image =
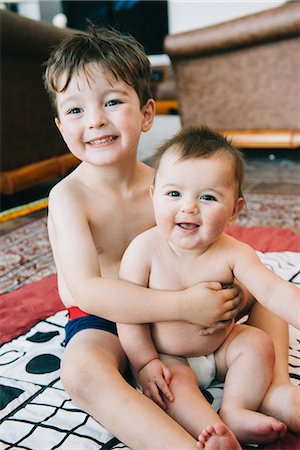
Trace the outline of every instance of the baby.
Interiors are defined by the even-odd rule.
[[[253,249],[224,233],[225,227],[236,219],[244,206],[244,198],[241,190],[244,174],[244,164],[241,154],[223,136],[205,127],[182,130],[159,149],[154,158],[155,179],[150,189],[157,226],[136,237],[128,247],[123,257],[120,270],[120,278],[148,287],[163,290],[182,289],[202,281],[219,280],[223,287],[229,286],[235,278],[243,284],[260,303],[300,329],[300,292],[296,286],[280,278],[263,265]],[[239,445],[230,428],[240,442],[271,442],[284,435],[287,426],[274,418],[257,412],[272,379],[274,360],[273,346],[268,336],[260,330],[250,326],[232,323],[225,329],[209,334],[205,328],[183,321],[159,322],[151,324],[118,324],[119,338],[145,394],[161,406],[194,437],[198,437],[198,448],[240,449]],[[224,393],[219,415],[213,410],[197,386],[208,386],[214,378],[225,380]],[[224,434],[220,444],[220,426]]]

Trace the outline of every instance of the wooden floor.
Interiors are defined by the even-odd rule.
[[[298,194],[300,197],[300,163],[296,161],[291,161],[284,159],[272,161],[265,160],[260,161],[256,160],[251,161],[247,161],[246,179],[245,180],[244,191],[249,192],[277,194]]]

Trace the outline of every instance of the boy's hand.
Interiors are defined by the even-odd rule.
[[[163,399],[164,396],[168,401],[173,402],[173,396],[169,388],[169,384],[171,380],[171,371],[161,360],[157,358],[152,360],[143,367],[139,372],[139,380],[144,394],[155,402],[164,409],[168,408],[167,407],[166,403]]]
[[[231,286],[224,289],[221,283],[217,282],[204,282],[185,290],[189,297],[187,302],[189,306],[185,305],[183,313],[186,317],[185,320],[195,324],[201,324],[204,328],[201,332],[201,334],[211,334],[215,331],[225,328],[235,319],[240,309],[240,305],[243,300],[243,295],[238,286]],[[209,332],[204,332],[206,328]]]

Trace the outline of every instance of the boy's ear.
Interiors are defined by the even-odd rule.
[[[243,198],[241,196],[236,202],[234,208],[233,214],[231,218],[230,217],[230,222],[234,222],[236,220],[243,209],[245,205],[245,202]]]
[[[61,128],[61,124],[58,117],[56,116],[55,115],[54,120],[55,124],[59,131],[62,132]]]
[[[155,100],[151,98],[147,101],[146,105],[143,106],[142,111],[143,115],[142,126],[142,132],[144,132],[148,131],[151,127],[152,126],[155,115],[156,109],[156,105]]]

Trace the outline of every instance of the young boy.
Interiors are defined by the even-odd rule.
[[[88,34],[80,33],[63,42],[49,58],[45,75],[45,82],[57,112],[55,122],[69,148],[82,162],[73,172],[53,188],[49,197],[49,234],[58,274],[59,293],[70,314],[70,320],[66,328],[66,348],[62,362],[62,382],[72,398],[126,444],[134,449],[159,448],[195,448],[196,441],[156,405],[129,385],[121,374],[126,368],[126,357],[117,338],[115,320],[141,323],[160,320],[178,320],[182,318],[208,325],[229,320],[237,314],[240,298],[235,288],[226,292],[216,283],[208,283],[189,291],[163,293],[143,288],[118,280],[119,264],[126,247],[135,236],[155,225],[149,190],[153,175],[151,168],[137,161],[137,148],[141,132],[149,130],[154,119],[155,105],[150,92],[150,64],[142,48],[133,38],[108,30],[97,31],[92,28]],[[207,294],[220,312],[202,310]],[[181,307],[187,301],[188,309]],[[167,307],[162,308],[161,299]]]
[[[71,152],[83,161],[73,172],[53,188],[49,197],[49,235],[57,268],[59,293],[70,313],[70,320],[66,328],[66,347],[62,361],[61,376],[65,388],[73,400],[131,448],[139,450],[150,448],[195,448],[196,441],[152,401],[141,395],[126,382],[122,376],[127,364],[126,356],[116,335],[116,326],[112,321],[139,323],[174,320],[184,320],[221,330],[237,314],[241,299],[236,289],[222,290],[219,283],[203,283],[185,291],[162,292],[148,289],[118,280],[119,265],[123,253],[134,236],[155,225],[149,189],[154,174],[151,168],[136,160],[139,136],[151,128],[156,106],[150,94],[150,64],[141,46],[131,37],[113,31],[92,29],[87,33],[76,33],[57,47],[48,59],[45,77],[45,86],[51,97],[56,116],[55,122]],[[279,375],[280,387],[284,385],[283,397],[288,382],[287,367],[287,349],[283,343],[286,326],[262,311],[253,316],[258,307],[254,306],[252,315],[256,321],[264,315],[261,326],[270,325],[270,332],[281,327],[278,345],[281,364],[285,368]],[[224,428],[218,429],[217,434],[223,439]],[[278,404],[276,393],[274,403]]]
[[[226,287],[236,278],[252,293],[257,300],[287,321],[300,329],[300,291],[295,285],[283,280],[265,267],[261,262],[253,249],[224,233],[225,227],[236,219],[245,204],[241,189],[244,176],[244,167],[241,155],[224,137],[204,127],[183,130],[163,144],[154,157],[155,179],[150,189],[157,226],[136,237],[126,250],[121,263],[120,272],[121,279],[162,291],[174,288],[180,290],[199,282],[218,280]],[[200,430],[218,422],[218,416],[197,387],[199,383],[207,387],[215,377],[225,381],[224,394],[219,415],[241,442],[271,442],[286,432],[286,425],[257,411],[272,380],[274,359],[273,349],[270,338],[260,330],[246,325],[231,324],[227,328],[211,335],[202,334],[200,326],[184,321],[165,322],[161,321],[153,324],[118,324],[119,338],[145,394],[161,406],[192,435],[196,438]],[[199,438],[200,442],[208,446],[211,436],[205,432]],[[238,444],[232,444],[232,448],[239,448]]]

